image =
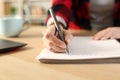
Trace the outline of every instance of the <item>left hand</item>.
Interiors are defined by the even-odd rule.
[[[100,40],[113,39],[120,39],[120,27],[109,27],[109,28],[102,30],[96,33],[93,37],[94,40]]]

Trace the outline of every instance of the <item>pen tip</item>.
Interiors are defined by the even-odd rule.
[[[70,54],[69,53],[69,50],[67,49],[66,48],[66,53]]]

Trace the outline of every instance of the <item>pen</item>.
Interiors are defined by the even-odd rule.
[[[64,35],[59,25],[55,15],[52,9],[50,7],[49,11],[51,15],[51,16],[53,19],[54,23],[59,35],[61,41],[62,40],[64,42],[65,42]],[[69,54],[68,45],[65,50],[65,52]],[[67,44],[66,43],[66,45],[67,45]]]

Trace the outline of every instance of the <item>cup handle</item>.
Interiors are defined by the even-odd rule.
[[[22,32],[30,28],[31,26],[31,21],[26,19],[26,21],[25,19],[23,25],[27,25],[26,24],[28,25],[24,27],[22,31]]]

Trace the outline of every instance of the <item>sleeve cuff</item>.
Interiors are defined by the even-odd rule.
[[[56,16],[58,22],[60,22],[65,26],[63,27],[67,28],[67,25],[65,21],[62,17],[58,16]],[[50,17],[47,22],[47,26],[49,26],[52,22],[53,24],[53,20],[52,17]]]

